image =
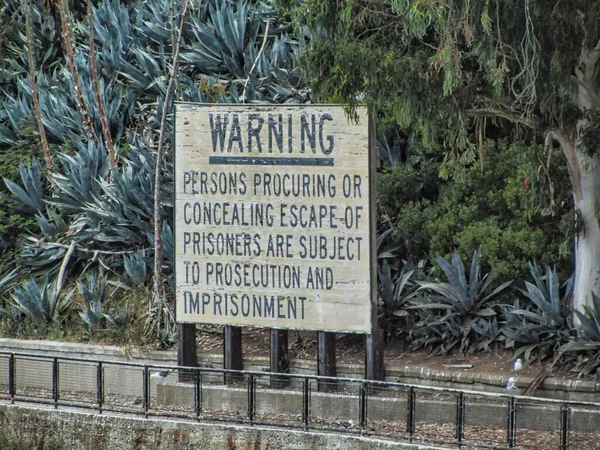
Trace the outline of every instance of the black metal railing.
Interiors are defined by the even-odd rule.
[[[0,398],[14,402],[29,402],[89,409],[101,414],[108,412],[130,413],[139,415],[176,417],[206,421],[221,421],[247,424],[342,432],[410,442],[450,446],[459,448],[592,450],[598,448],[600,424],[600,403],[546,399],[513,395],[509,393],[491,393],[398,383],[292,374],[225,370],[206,367],[180,367],[113,361],[0,352]]]

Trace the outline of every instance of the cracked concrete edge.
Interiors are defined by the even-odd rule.
[[[41,448],[49,435],[60,436],[60,444],[71,450],[86,450],[90,448],[101,448],[105,450],[151,449],[174,450],[201,448],[208,450],[229,450],[237,448],[250,448],[262,450],[415,450],[445,450],[439,447],[352,435],[317,431],[305,431],[292,429],[206,422],[197,422],[189,420],[150,417],[146,418],[122,415],[101,415],[71,410],[56,410],[46,407],[15,405],[0,403],[0,421],[3,425],[0,434],[3,440],[28,443]]]
[[[173,351],[148,350],[132,347],[111,346],[55,341],[0,338],[0,351],[11,352],[27,352],[69,356],[90,357],[100,359],[114,359],[160,365],[176,365],[177,353]],[[385,368],[386,380],[418,384],[424,381],[436,383],[458,383],[468,385],[476,385],[483,389],[489,387],[494,389],[505,388],[508,382],[508,376],[457,370],[442,370],[424,367],[393,364],[387,363]],[[584,380],[548,378],[540,385],[544,390],[589,393],[600,392],[600,382]],[[363,378],[365,368],[360,364],[337,364],[338,376],[352,378]],[[270,358],[259,356],[244,357],[244,366],[249,370],[268,371]],[[316,373],[317,362],[308,360],[291,360],[290,369],[292,373]],[[210,367],[222,367],[223,355],[198,353],[198,363]],[[517,388],[526,388],[534,378],[516,375],[515,380]]]

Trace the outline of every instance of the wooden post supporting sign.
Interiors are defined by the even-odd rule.
[[[317,364],[319,376],[335,377],[337,375],[336,358],[336,334],[331,332],[318,331],[318,337]],[[325,391],[332,388],[332,381],[322,382],[318,384],[318,391]]]
[[[178,324],[178,332],[179,336],[178,345],[178,358],[177,362],[178,366],[191,367],[196,367],[197,365],[196,324]],[[179,372],[178,377],[180,382],[186,382],[194,379],[194,374]]]
[[[242,331],[241,327],[233,326],[224,326],[224,361],[223,365],[225,370],[243,370],[242,343]],[[241,377],[225,373],[225,384],[230,384],[235,381],[240,379]]]
[[[365,340],[365,378],[371,380],[376,380],[383,381],[385,377],[384,370],[384,360],[383,331],[378,328],[378,303],[377,280],[377,221],[376,206],[377,202],[376,189],[376,170],[379,158],[377,153],[376,140],[376,124],[374,114],[369,114],[368,124],[369,144],[369,167],[370,221],[370,276],[371,290],[370,294],[371,310],[371,333],[366,335]]]

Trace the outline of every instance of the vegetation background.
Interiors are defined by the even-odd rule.
[[[378,144],[382,167],[378,182],[380,322],[388,338],[437,353],[493,351],[506,348],[529,359],[563,358],[581,373],[594,374],[600,365],[600,300],[594,295],[575,313],[576,325],[571,320],[576,236],[581,236],[581,215],[568,152],[542,132],[572,126],[573,119],[587,121],[577,131],[584,144],[592,140],[597,110],[573,103],[563,78],[577,71],[573,67],[593,35],[599,7],[580,1],[574,6],[585,13],[577,23],[562,6],[548,17],[547,6],[520,2],[494,2],[390,1],[122,0],[5,0],[0,7],[0,270],[0,330],[4,336],[113,341],[169,347],[177,340],[171,295],[173,239],[171,226],[173,101],[291,103],[342,101],[352,107],[361,97],[378,119]],[[553,19],[563,30],[550,40],[544,27]],[[596,156],[586,150],[590,159],[579,163],[582,173],[595,167]],[[485,113],[510,102],[508,110],[494,115]],[[573,43],[561,48],[560,39]]]

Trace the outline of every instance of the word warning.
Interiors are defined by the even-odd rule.
[[[175,196],[175,229],[176,315],[179,322],[371,333],[370,167],[369,162],[368,120],[364,107],[357,110],[358,121],[350,121],[342,107],[325,105],[274,106],[176,104]]]

